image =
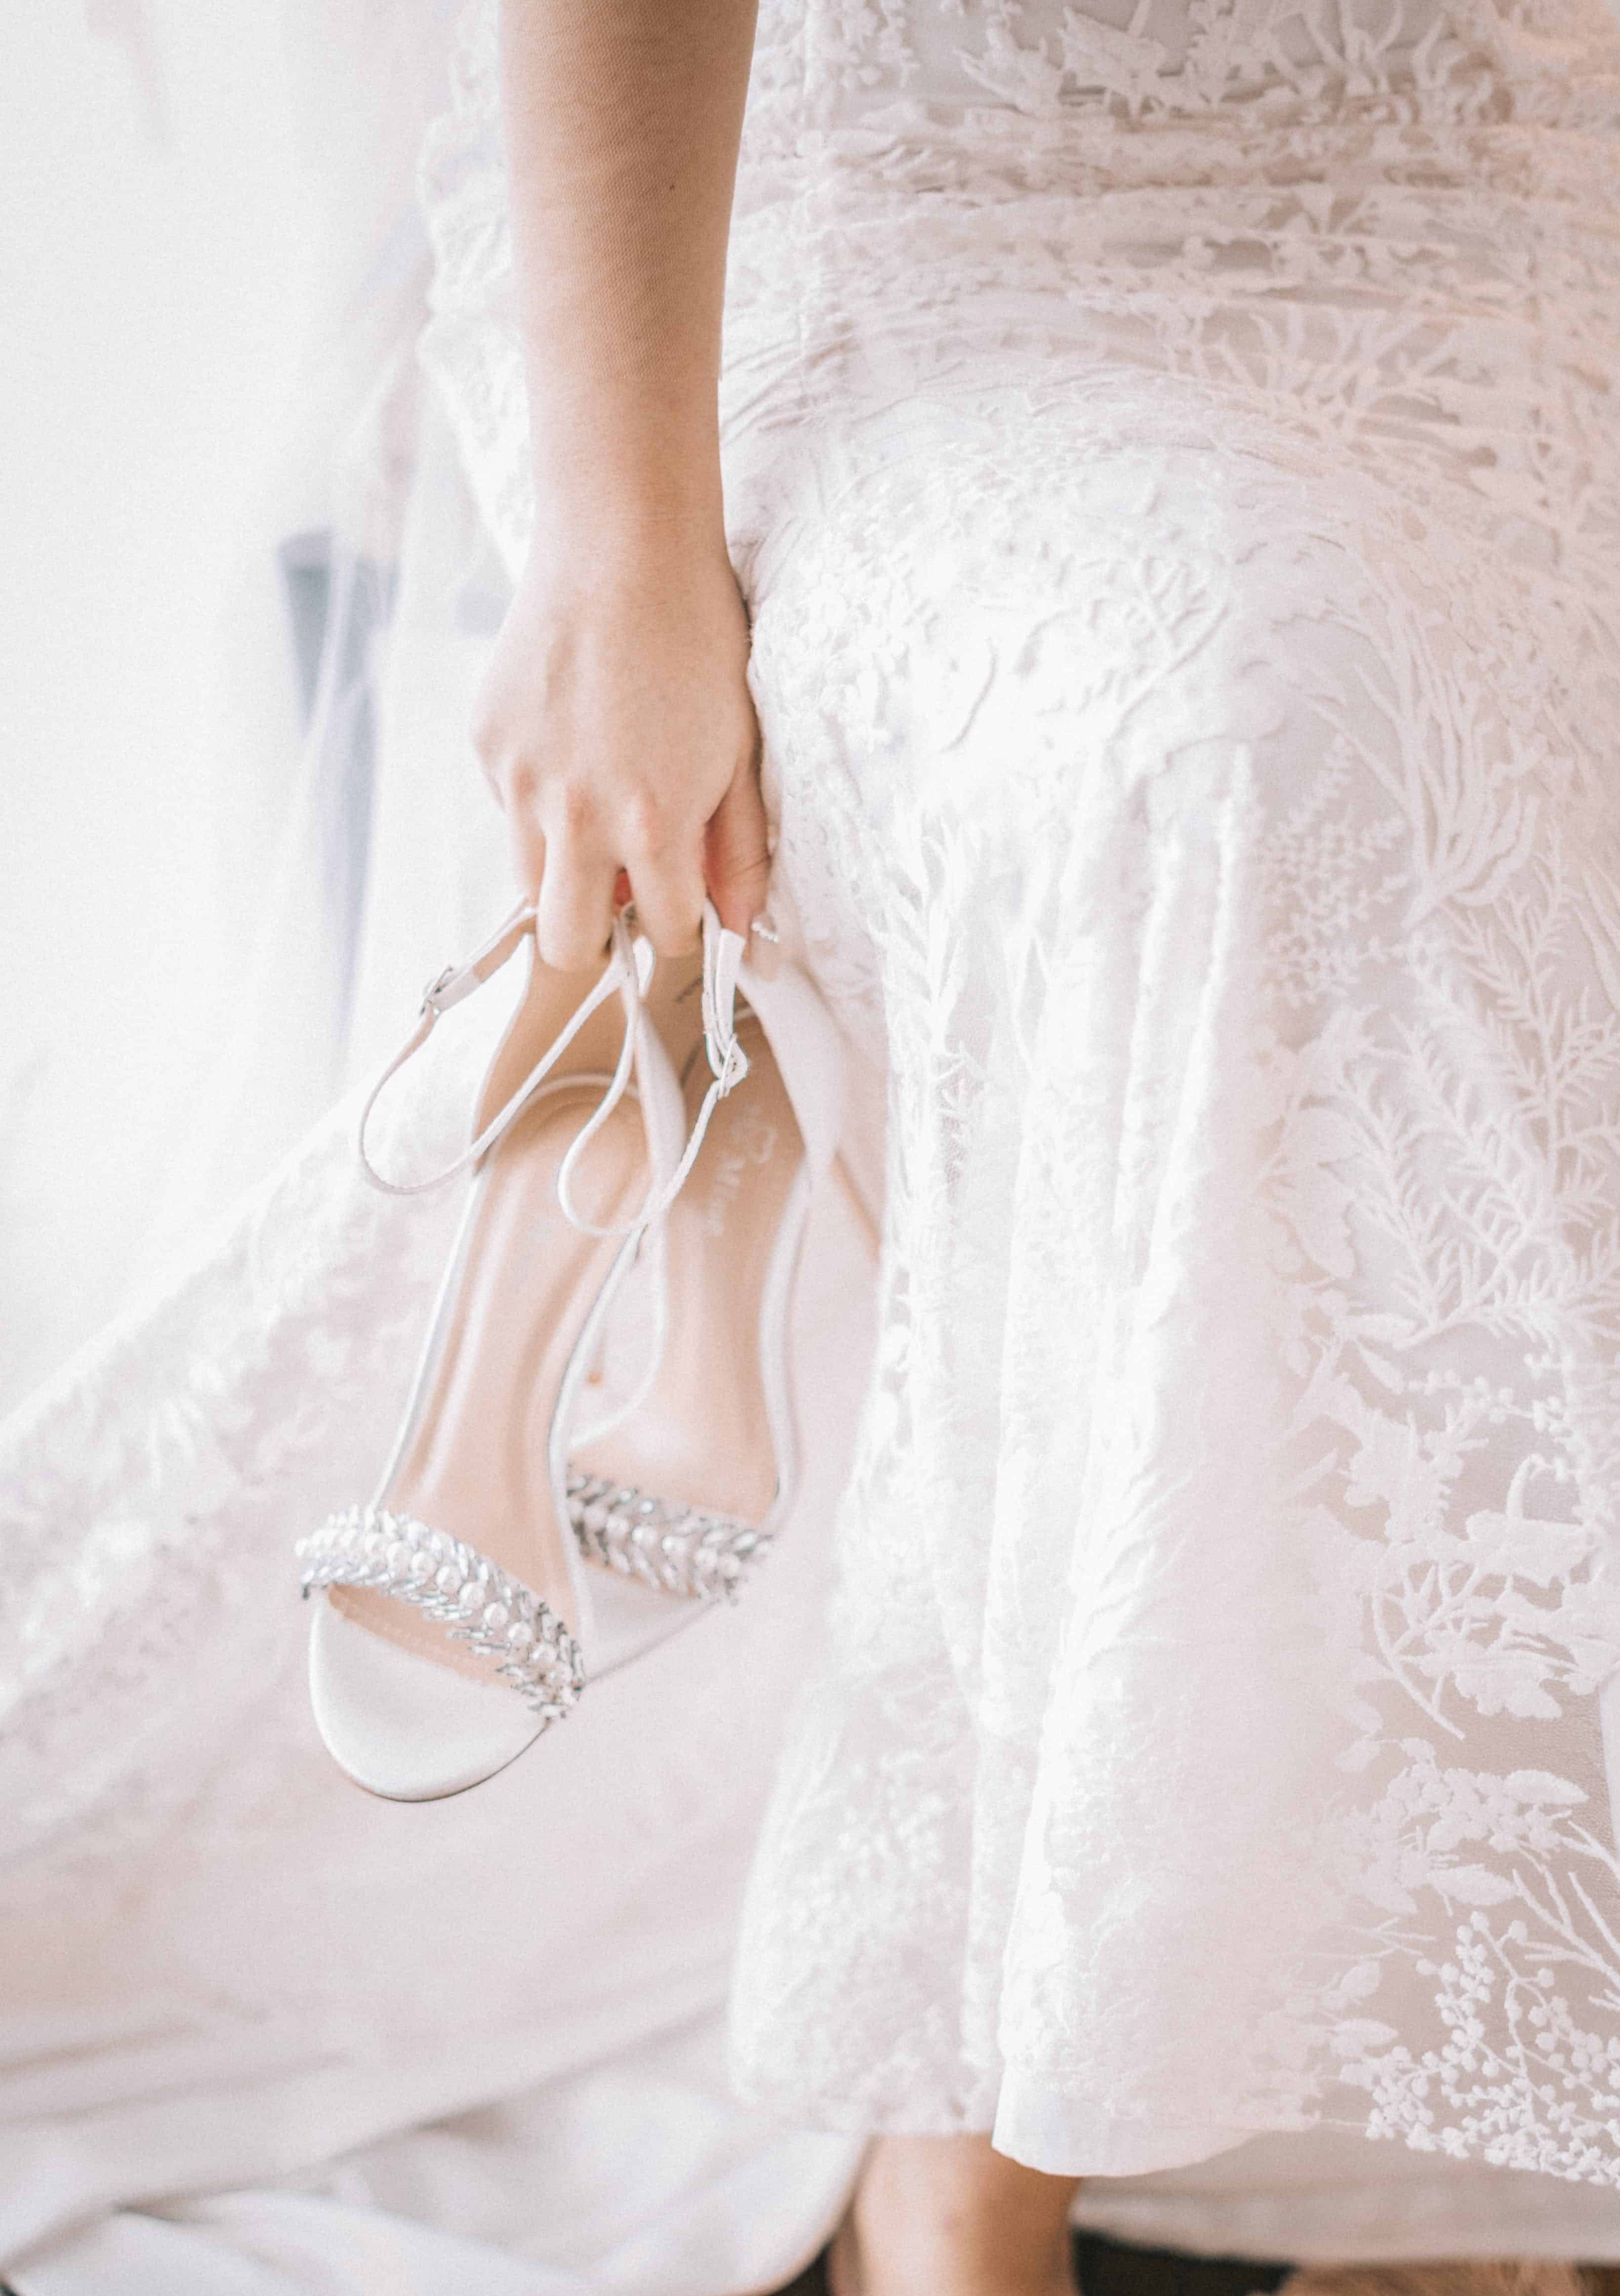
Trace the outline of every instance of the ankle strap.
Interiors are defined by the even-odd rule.
[[[395,1184],[376,1169],[366,1145],[366,1128],[382,1089],[426,1041],[441,1014],[471,995],[506,963],[532,931],[537,905],[521,903],[470,956],[446,968],[424,988],[415,1029],[375,1080],[360,1113],[356,1146],[367,1178],[384,1193],[403,1197],[431,1192],[481,1160],[530,1100],[574,1037],[609,996],[618,993],[625,1005],[626,1025],[618,1062],[597,1107],[572,1142],[558,1170],[555,1194],[563,1214],[579,1231],[596,1235],[628,1235],[657,1221],[679,1193],[699,1152],[714,1106],[749,1073],[748,1059],[736,1036],[733,1015],[738,971],[747,941],[722,925],[711,900],[705,900],[703,921],[703,960],[702,1005],[705,1047],[713,1077],[675,1168],[660,1183],[655,1171],[641,1203],[627,1221],[600,1224],[586,1220],[572,1202],[572,1190],[579,1159],[629,1090],[639,1031],[646,1024],[642,1002],[656,961],[651,943],[630,931],[629,910],[614,914],[610,963],[568,1022],[499,1111],[450,1165],[420,1181]]]
[[[746,947],[745,939],[723,926],[711,899],[705,899],[703,918],[703,962],[702,1006],[706,1051],[713,1078],[691,1128],[681,1158],[661,1187],[655,1177],[636,1212],[628,1222],[598,1226],[583,1219],[572,1205],[571,1190],[575,1163],[592,1136],[610,1115],[623,1089],[622,1073],[628,1067],[632,1028],[640,1025],[638,1011],[627,1032],[625,1052],[607,1095],[571,1145],[559,1169],[556,1193],[564,1214],[576,1227],[588,1234],[626,1235],[654,1222],[666,1211],[681,1190],[701,1147],[715,1105],[747,1075],[750,1062],[735,1034],[733,1015],[738,969]]]
[[[520,905],[467,959],[446,967],[424,990],[418,1020],[411,1035],[374,1081],[361,1111],[357,1129],[357,1153],[368,1179],[382,1192],[403,1198],[430,1192],[481,1160],[522,1110],[564,1050],[600,1005],[617,992],[628,1007],[625,1045],[605,1102],[588,1128],[595,1128],[618,1103],[627,1086],[641,996],[655,960],[650,943],[632,934],[625,912],[614,914],[610,963],[560,1033],[499,1111],[450,1165],[420,1181],[395,1183],[378,1171],[366,1148],[366,1129],[373,1110],[385,1086],[424,1044],[442,1013],[471,995],[507,962],[531,932],[537,907],[530,901]]]

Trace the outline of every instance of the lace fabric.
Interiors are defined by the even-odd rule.
[[[1005,382],[916,403],[901,457],[884,414],[844,432],[757,610],[754,662],[784,791],[781,861],[830,937],[866,917],[892,1068],[879,1363],[842,1513],[835,1663],[807,1701],[756,1868],[735,2004],[740,2062],[753,2083],[872,2126],[989,2127],[1040,2165],[1123,2174],[1320,2115],[1517,2165],[1610,2177],[1614,1851],[1599,1698],[1616,1649],[1607,1530],[1615,1485],[1616,833],[1608,801],[1574,768],[1607,680],[1594,647],[1582,703],[1436,536],[1410,533],[1403,508],[1208,393],[1047,355],[1040,393]],[[839,908],[818,906],[828,846],[844,860]]]
[[[841,1513],[829,1652],[802,1702],[752,1874],[732,2004],[738,2081],[797,2120],[853,2128],[984,2128],[1037,2166],[1103,2174],[1198,2158],[1254,2130],[1331,2122],[1456,2155],[1620,2185],[1620,1897],[1608,1750],[1620,1751],[1613,1522],[1620,1431],[1620,30],[1597,0],[1154,0],[1109,14],[997,0],[764,0],[738,176],[720,394],[729,539],[750,607],[780,914],[887,1097],[861,1119],[884,1179],[877,1352]],[[515,573],[533,518],[498,130],[493,0],[474,0],[420,178],[437,268],[420,350],[500,558]],[[365,1215],[342,1199],[336,1265],[365,1260]],[[329,1284],[314,1159],[307,1267]]]

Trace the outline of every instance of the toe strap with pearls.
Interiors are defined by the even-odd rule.
[[[572,1634],[542,1598],[478,1549],[411,1516],[366,1505],[334,1514],[295,1545],[303,1563],[302,1594],[338,1586],[371,1588],[413,1605],[490,1662],[495,1675],[511,1685],[547,1725],[562,1718],[576,1703],[586,1681],[582,1653]]]
[[[646,1494],[636,1488],[572,1470],[566,1480],[570,1522],[585,1559],[664,1592],[703,1603],[735,1602],[744,1579],[766,1557],[773,1543],[771,1532],[740,1519]]]

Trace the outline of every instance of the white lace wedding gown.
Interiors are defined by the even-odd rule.
[[[1128,12],[963,0],[765,0],[734,229],[722,405],[730,539],[749,603],[781,900],[850,1037],[890,1073],[878,1357],[841,1508],[831,1652],[798,1711],[750,1887],[733,2013],[746,2093],[843,2128],[979,2128],[1049,2170],[1138,2171],[1324,2116],[1430,2148],[1611,2183],[1620,2177],[1620,1896],[1612,1790],[1620,1406],[1620,36],[1599,0],[1149,0]],[[487,165],[496,70],[489,13],[432,165],[442,273],[424,355],[452,409],[486,521],[515,569],[530,518],[498,168]]]
[[[883,1215],[874,1357],[845,1476],[835,1382],[862,1358],[823,1275],[826,1459],[806,1506],[837,1507],[835,1590],[752,1863],[731,2000],[733,2074],[785,2129],[990,2128],[1021,2159],[1105,2177],[1199,2161],[1256,2132],[1339,2128],[1471,2162],[1620,2187],[1620,1612],[1611,1562],[1620,1457],[1620,29],[1596,0],[763,0],[732,231],[721,400],[728,537],[751,611],[779,920],[832,1001],[867,1081],[845,1152]],[[446,2194],[489,2128],[412,2152],[410,2122],[512,2097],[656,2002],[661,2034],[711,2004],[790,1661],[821,1599],[808,1554],[736,1628],[749,1705],[717,1653],[582,1710],[557,1749],[441,1815],[355,1809],[296,1711],[295,1531],[366,1483],[444,1239],[444,1210],[382,1203],[354,1181],[341,1111],[171,1278],[7,1427],[9,1915],[40,1948],[5,2066],[0,2255],[142,2194],[281,2181],[296,2242],[424,2173]],[[420,179],[436,265],[419,356],[478,528],[434,538],[446,622],[516,572],[532,516],[497,114],[494,0],[473,0]],[[394,940],[435,969],[458,899],[471,926],[499,908],[497,849],[482,827],[447,863],[396,786],[374,827]],[[743,2287],[759,2252],[660,2266],[625,2233],[604,2272],[582,2228],[527,2289]],[[664,1964],[655,1874],[708,1829],[727,1845],[714,1905],[687,1899]],[[490,624],[470,615],[453,665],[403,667],[448,726]],[[618,1866],[563,1911],[555,1876],[588,1857],[611,1763]],[[361,964],[356,1067],[399,1028],[399,980]],[[459,1121],[453,1076],[406,1099],[425,1147]],[[502,2286],[494,2267],[422,2250],[423,2287]],[[835,2194],[852,2155],[804,2137],[793,2176]],[[27,2295],[123,2284],[84,2259]],[[645,1740],[675,1698],[687,1734]]]

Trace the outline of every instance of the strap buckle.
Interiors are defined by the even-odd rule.
[[[419,1019],[429,1024],[470,996],[511,956],[532,925],[536,905],[526,900],[519,905],[470,956],[448,964],[425,985],[422,994]]]
[[[425,986],[422,993],[421,1014],[439,1016],[470,995],[480,983],[480,978],[473,964],[448,964]]]
[[[443,1012],[444,1006],[440,994],[453,980],[456,969],[454,965],[448,965],[425,985],[422,992],[421,1011],[424,1013],[431,1009],[437,1013]]]

